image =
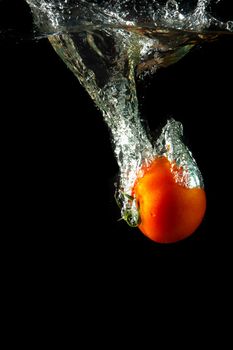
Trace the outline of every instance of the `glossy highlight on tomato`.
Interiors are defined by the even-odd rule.
[[[183,239],[191,235],[195,231],[202,221],[206,208],[206,197],[204,189],[200,188],[188,188],[177,183],[174,178],[171,168],[171,164],[168,159],[164,157],[160,157],[155,159],[149,167],[143,170],[143,176],[137,180],[133,189],[133,194],[136,199],[139,211],[140,218],[139,229],[148,237],[152,240],[161,243],[172,243]]]

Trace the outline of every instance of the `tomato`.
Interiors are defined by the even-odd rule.
[[[136,199],[139,211],[140,218],[139,229],[148,237],[154,241],[162,243],[172,243],[183,239],[191,235],[197,228],[203,219],[206,207],[206,198],[204,189],[200,188],[188,188],[175,182],[171,169],[171,164],[166,157],[161,157],[154,160],[150,166],[144,170],[144,175],[137,180],[133,189],[133,194]]]

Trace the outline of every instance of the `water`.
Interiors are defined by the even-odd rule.
[[[142,124],[137,98],[136,79],[142,79],[146,75],[155,73],[160,67],[165,67],[179,60],[197,44],[205,40],[212,40],[224,33],[229,33],[233,30],[231,21],[225,22],[216,19],[205,11],[210,2],[206,0],[199,0],[194,8],[188,9],[174,0],[170,0],[161,4],[155,1],[101,1],[69,0],[65,1],[27,0],[33,12],[36,25],[40,32],[40,36],[46,36],[58,54],[73,72],[92,98],[96,105],[100,109],[112,135],[115,155],[119,166],[119,181],[117,189],[116,198],[121,210],[122,217],[132,226],[136,226],[139,220],[136,200],[132,196],[132,189],[136,179],[140,174],[141,167],[150,163],[155,157],[165,156],[172,162],[183,168],[182,176],[175,166],[173,170],[174,179],[180,184],[189,188],[203,187],[203,179],[196,163],[191,153],[182,141],[183,129],[181,123],[172,119],[167,122],[157,140],[153,140]]]

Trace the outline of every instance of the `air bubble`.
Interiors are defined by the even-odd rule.
[[[226,24],[227,31],[228,30],[232,32],[233,32],[233,21],[228,21]]]

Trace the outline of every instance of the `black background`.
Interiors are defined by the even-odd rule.
[[[8,248],[10,252],[5,264],[12,264],[15,278],[20,276],[19,280],[33,281],[38,289],[55,283],[59,289],[65,289],[85,295],[89,291],[91,295],[90,300],[96,300],[97,295],[108,295],[115,290],[126,300],[130,300],[132,295],[127,287],[131,287],[140,299],[138,289],[144,290],[153,304],[155,290],[174,294],[183,285],[183,296],[194,290],[205,299],[219,286],[228,294],[229,273],[231,264],[232,206],[232,103],[233,61],[232,38],[223,38],[194,50],[178,63],[166,69],[161,69],[149,83],[139,85],[139,97],[142,110],[152,129],[160,128],[170,116],[183,122],[185,138],[203,174],[207,196],[207,211],[204,221],[194,235],[184,241],[170,245],[162,245],[154,243],[141,234],[139,230],[128,227],[124,221],[118,221],[120,214],[114,199],[114,184],[117,174],[117,165],[113,155],[109,133],[101,115],[77,80],[55,53],[46,39],[31,40],[32,27],[30,13],[26,3],[19,1],[1,1],[0,24],[2,28],[0,46],[1,111],[2,157],[4,161],[2,168],[5,179],[2,185],[7,195],[4,205],[4,215],[8,222],[3,231],[10,241]]]

